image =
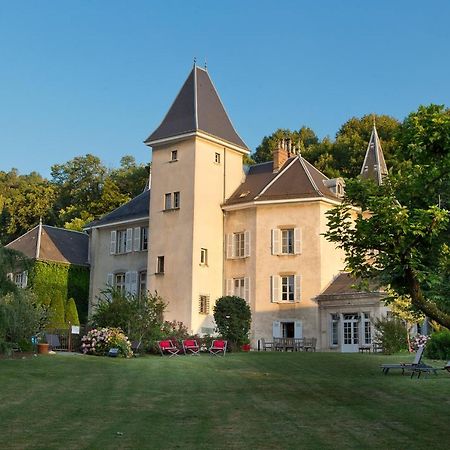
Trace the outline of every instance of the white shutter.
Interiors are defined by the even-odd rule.
[[[272,244],[271,246],[273,255],[277,255],[280,254],[280,234],[281,230],[279,229],[273,229],[271,230],[272,238]]]
[[[28,283],[28,272],[26,271],[24,271],[22,275],[22,286],[20,287],[25,288],[26,288]]]
[[[273,338],[281,338],[281,322],[279,321],[273,321]]]
[[[132,242],[133,244],[132,238],[133,230],[132,228],[128,228],[126,231],[126,248],[125,250],[127,253],[132,251]]]
[[[234,280],[232,279],[227,279],[226,282],[226,295],[229,296],[233,296],[234,294],[234,284],[233,286]]]
[[[130,293],[131,291],[131,272],[126,272],[125,275],[125,291],[126,293]]]
[[[137,271],[134,271],[130,272],[130,293],[134,295],[137,294],[138,286],[138,273]]]
[[[295,275],[294,278],[294,300],[296,301],[300,301],[301,299],[301,276],[299,275]]]
[[[245,231],[244,234],[244,257],[250,257],[251,246],[250,237],[250,231]]]
[[[14,278],[13,273],[7,273],[7,278],[9,281],[13,281]]]
[[[115,231],[111,231],[110,244],[110,254],[115,254],[116,252],[116,244],[117,232]]]
[[[249,277],[245,277],[244,280],[244,297],[247,303],[250,304],[250,279]]]
[[[294,253],[296,254],[300,254],[302,250],[301,247],[301,231],[299,228],[295,228],[294,231]]]
[[[278,302],[280,297],[280,278],[278,275],[275,275],[271,276],[271,301],[274,302]]]
[[[231,234],[227,234],[226,239],[226,245],[227,249],[226,254],[226,258],[229,259],[233,258],[233,235]]]
[[[107,276],[107,281],[106,283],[108,287],[113,287],[113,275],[112,273],[108,273]]]
[[[135,227],[134,230],[134,246],[133,250],[135,251],[139,251],[140,250],[141,242],[140,244],[141,232],[141,228],[139,227]]]
[[[294,338],[301,338],[303,337],[302,328],[302,322],[298,320],[296,322],[295,320],[294,333]]]

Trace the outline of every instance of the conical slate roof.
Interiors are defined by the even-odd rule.
[[[374,180],[378,185],[382,184],[384,178],[388,173],[381,145],[376,128],[374,123],[372,132],[367,149],[363,165],[360,174],[362,178]]]
[[[154,132],[144,142],[149,145],[161,140],[199,131],[230,143],[248,152],[248,148],[236,132],[227,114],[207,71],[195,65],[162,122]]]

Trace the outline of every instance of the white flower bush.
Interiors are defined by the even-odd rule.
[[[122,331],[120,328],[98,328],[91,330],[81,339],[81,349],[84,354],[98,355],[103,356],[107,354],[111,348],[119,348],[119,355],[125,357],[130,357],[134,354],[131,349],[131,344],[127,336]]]

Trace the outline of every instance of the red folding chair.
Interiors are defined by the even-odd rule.
[[[227,341],[225,340],[213,340],[213,341],[209,350],[210,354],[217,356],[221,356],[219,355],[225,356],[226,351],[227,347]]]
[[[167,355],[170,357],[178,355],[178,354],[180,350],[176,347],[172,341],[173,340],[167,339],[169,340],[158,341],[158,346],[160,350],[162,356]]]
[[[194,339],[187,339],[182,341],[183,350],[185,355],[199,355],[199,352],[200,348],[196,340]]]

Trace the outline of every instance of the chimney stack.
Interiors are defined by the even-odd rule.
[[[278,172],[290,156],[291,143],[290,139],[283,139],[278,142],[278,147],[274,150],[273,155],[273,172]]]

